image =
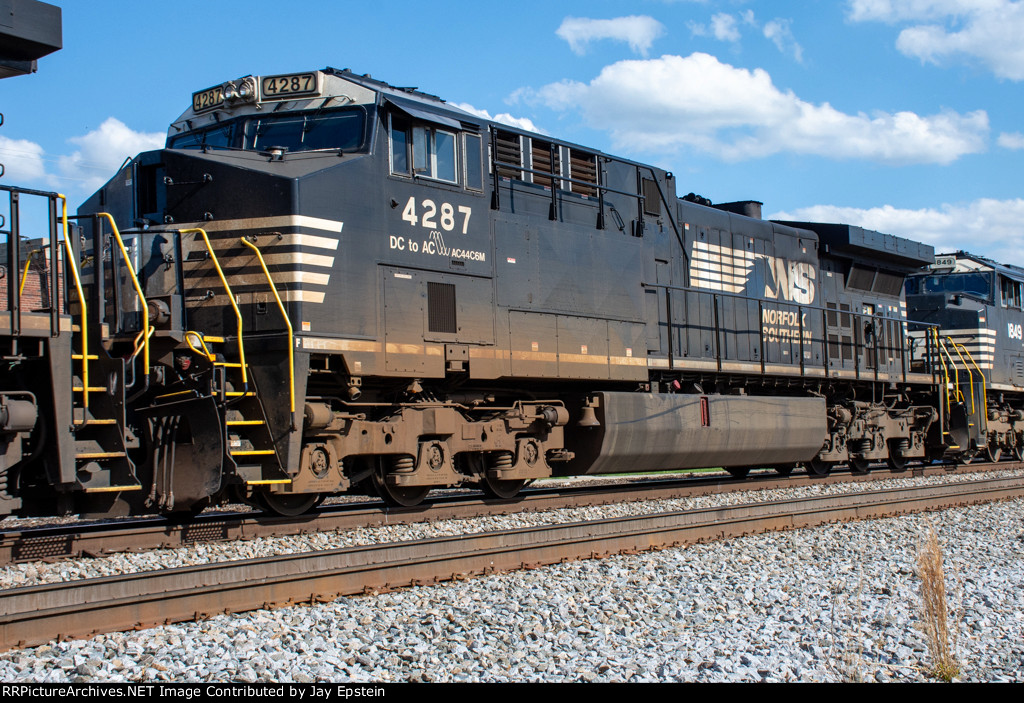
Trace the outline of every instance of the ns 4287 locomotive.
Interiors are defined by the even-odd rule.
[[[912,346],[902,291],[905,276],[934,261],[932,247],[851,226],[763,221],[756,201],[713,205],[694,195],[678,200],[672,173],[482,119],[429,95],[344,71],[329,69],[287,75],[246,77],[196,92],[191,107],[170,126],[166,147],[132,159],[66,223],[55,216],[52,231],[70,226],[68,314],[9,311],[0,331],[13,344],[39,315],[40,344],[58,355],[17,358],[0,391],[0,441],[6,512],[187,512],[236,497],[288,515],[307,511],[326,495],[373,490],[393,504],[416,505],[433,487],[470,486],[510,498],[531,480],[549,476],[723,466],[738,476],[757,466],[825,474],[837,463],[865,472],[876,461],[899,471],[910,462],[978,450],[953,435],[972,423],[964,411],[972,380],[944,374],[943,339],[925,319]],[[1016,414],[1008,413],[1001,442],[1017,447]]]

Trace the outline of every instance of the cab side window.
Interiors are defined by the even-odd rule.
[[[449,182],[457,182],[456,176],[457,172],[456,135],[450,132],[424,125],[413,127],[413,168],[416,175]]]
[[[405,118],[392,114],[390,120],[391,173],[409,176],[418,176],[457,184],[459,171],[458,142],[456,133],[426,124],[416,124]]]
[[[1002,306],[1006,308],[1022,309],[1022,302],[1021,283],[1010,279],[1004,276],[1000,276]]]
[[[410,141],[409,136],[409,125],[407,121],[393,115],[391,115],[391,171],[396,174],[411,175],[409,152]]]

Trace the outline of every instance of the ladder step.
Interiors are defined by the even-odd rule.
[[[130,485],[128,486],[117,486],[95,487],[87,487],[83,490],[87,493],[104,493],[111,492],[134,491],[142,490],[142,485]]]
[[[196,392],[192,390],[187,390],[161,395],[156,397],[155,399],[158,400],[192,393]]]
[[[100,356],[91,354],[84,357],[88,360],[98,360]],[[82,360],[84,355],[79,354],[73,354],[72,357],[73,360]]]
[[[242,456],[265,455],[272,455],[276,453],[275,450],[247,450],[233,451],[229,452],[229,456]]]
[[[95,392],[104,392],[108,390],[106,387],[93,386],[88,388],[90,393]],[[80,386],[76,386],[72,388],[72,392],[84,392],[84,387]]]
[[[217,366],[229,368],[241,368],[241,362],[214,362],[213,366]]]
[[[252,391],[247,391],[243,392],[239,391],[229,391],[224,394],[228,397],[251,397],[257,395]]]
[[[265,425],[265,421],[259,420],[232,420],[226,422],[226,426],[242,426]]]
[[[116,426],[118,423],[116,419],[87,419],[84,424],[87,425],[103,426],[108,425],[112,425]]]
[[[102,459],[119,458],[127,456],[125,452],[91,452],[89,453],[76,454],[76,459]]]
[[[225,343],[225,338],[220,336],[203,336],[202,341],[212,343]]]
[[[248,479],[245,483],[248,485],[275,485],[288,484],[292,483],[291,479],[269,479],[265,480],[255,480],[249,481]]]

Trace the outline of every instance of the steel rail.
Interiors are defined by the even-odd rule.
[[[1024,496],[1024,479],[1018,477],[758,503],[518,529],[195,566],[0,591],[0,649],[39,645],[56,638],[69,639],[275,606],[328,601],[338,597],[457,579],[500,571],[536,567],[571,560],[645,551],[776,530],[803,528],[841,520],[876,518]]]
[[[627,483],[529,489],[516,498],[504,500],[485,498],[477,494],[440,497],[414,508],[393,508],[377,502],[324,506],[311,514],[294,518],[252,512],[203,514],[184,524],[170,522],[158,516],[116,521],[0,530],[0,566],[31,561],[55,561],[86,556],[95,557],[133,551],[186,547],[194,544],[297,535],[388,525],[409,524],[426,520],[462,519],[519,512],[534,512],[579,507],[591,507],[620,502],[664,500],[741,491],[759,491],[848,482],[867,482],[896,478],[935,475],[955,477],[946,465],[913,468],[898,474],[878,470],[865,475],[834,472],[829,476],[755,474],[742,481],[725,477],[656,479]],[[971,473],[1024,468],[1024,464],[1008,461],[999,463],[969,466]]]

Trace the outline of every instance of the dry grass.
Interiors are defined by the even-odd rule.
[[[956,656],[956,631],[951,632],[949,624],[949,609],[947,604],[942,551],[934,530],[930,527],[919,544],[917,558],[918,574],[921,580],[922,614],[922,627],[927,638],[928,648],[932,661],[930,673],[937,678],[947,681],[951,681],[960,674],[960,666]]]

